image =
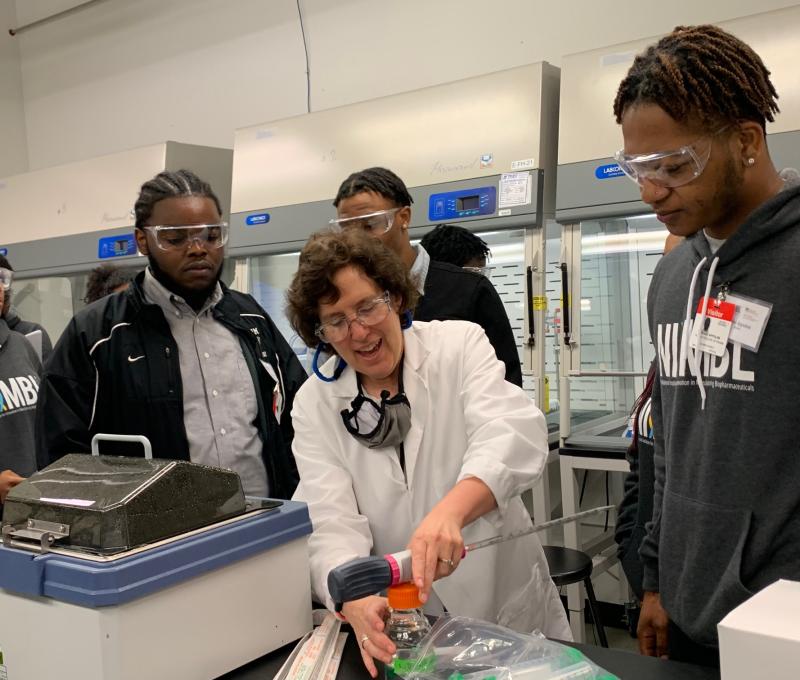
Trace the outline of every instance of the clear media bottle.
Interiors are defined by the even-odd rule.
[[[388,588],[388,602],[390,609],[390,614],[385,627],[386,634],[396,646],[397,650],[390,665],[385,666],[385,676],[387,680],[404,677],[418,660],[418,645],[430,630],[430,625],[422,610],[418,589],[413,583],[405,583],[394,586]]]

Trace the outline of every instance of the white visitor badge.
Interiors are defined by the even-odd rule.
[[[729,340],[740,344],[753,352],[757,352],[772,309],[772,304],[770,303],[740,295],[726,294],[726,301],[732,303],[736,306],[736,313],[733,320],[733,326],[730,333]]]

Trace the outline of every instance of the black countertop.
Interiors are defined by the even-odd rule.
[[[591,645],[571,644],[596,663],[624,680],[719,680],[720,676],[718,670],[676,662],[644,657],[634,653],[615,649],[607,649]],[[275,676],[294,647],[294,642],[222,677],[226,680],[270,680]],[[370,677],[363,665],[357,645],[351,632],[349,636],[336,680],[368,680]],[[346,626],[342,630],[350,630]]]

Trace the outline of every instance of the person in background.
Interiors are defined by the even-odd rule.
[[[38,399],[41,370],[41,362],[35,350],[23,335],[10,329],[5,319],[0,316],[0,518],[2,518],[3,506],[8,492],[26,477],[36,471],[35,440],[35,411]],[[6,294],[11,284],[11,277],[0,269],[0,308],[4,306]]]
[[[448,224],[441,224],[422,238],[420,243],[434,261],[446,262],[465,269],[488,276],[489,270],[487,263],[491,252],[485,241],[472,232],[460,226]]]
[[[89,304],[109,295],[127,290],[139,270],[116,267],[105,263],[93,269],[88,277],[84,301]]]
[[[335,354],[299,391],[292,414],[296,432],[294,449],[301,480],[295,498],[308,503],[313,527],[309,545],[313,592],[328,608],[335,608],[326,583],[331,569],[356,558],[411,549],[413,577],[429,614],[448,612],[489,620],[529,633],[535,629],[564,640],[572,637],[538,537],[531,535],[484,549],[461,561],[464,544],[500,533],[507,534],[532,526],[519,494],[533,486],[544,466],[548,450],[545,418],[521,389],[505,380],[503,367],[479,325],[461,321],[410,322],[418,292],[402,260],[360,229],[312,235],[301,253],[298,268],[287,295],[289,320],[306,344]],[[354,628],[368,672],[376,676],[375,659],[388,663],[395,648],[382,629],[387,599],[375,596],[344,603],[342,613]]]
[[[220,280],[228,230],[218,198],[210,186],[188,170],[161,173],[143,185],[135,205],[135,234],[139,251],[147,256],[149,264],[124,293],[108,296],[77,313],[58,342],[43,379],[37,419],[38,455],[41,465],[72,452],[88,452],[94,433],[146,435],[156,457],[186,460],[231,469],[239,474],[246,495],[291,498],[298,478],[291,450],[293,432],[290,413],[296,391],[307,377],[296,357],[268,315],[251,296],[230,290]],[[104,445],[103,452],[142,455],[138,449],[120,443]]]
[[[624,481],[624,495],[619,508],[615,529],[615,540],[618,546],[617,554],[628,581],[639,600],[643,598],[643,564],[638,552],[646,532],[646,525],[652,520],[654,484],[653,435],[651,408],[651,396],[657,367],[654,360],[649,370],[644,389],[633,406],[630,424],[631,442],[625,454],[631,468]],[[669,234],[666,239],[663,253],[665,256],[683,241],[682,237]]]
[[[52,353],[52,342],[46,330],[39,324],[21,319],[17,310],[12,303],[12,290],[10,287],[5,290],[5,299],[4,303],[0,308],[0,315],[6,322],[10,329],[24,335],[27,335],[38,331],[41,335],[41,359],[44,364]],[[5,256],[0,255],[0,274],[4,269],[10,283],[13,281],[13,268],[8,260]]]
[[[457,319],[475,322],[483,328],[498,357],[506,365],[505,378],[516,385],[522,386],[522,372],[516,341],[506,312],[498,293],[487,278],[453,265],[433,260],[422,246],[412,247],[409,236],[412,198],[402,180],[388,169],[376,167],[353,173],[341,184],[334,202],[339,217],[331,223],[335,229],[362,229],[381,241],[398,255],[417,283],[420,300],[413,312],[415,320],[423,321]]]
[[[800,177],[794,169],[778,172],[769,154],[765,128],[778,111],[777,94],[764,63],[751,47],[715,25],[679,27],[637,56],[617,92],[614,111],[625,145],[615,157],[622,170],[640,186],[641,197],[672,234],[686,236],[686,242],[658,263],[648,293],[648,318],[658,364],[651,397],[655,473],[653,519],[641,547],[644,597],[638,628],[640,650],[645,654],[718,666],[717,623],[735,607],[778,579],[800,580],[800,469],[794,407],[800,397],[800,322],[794,292],[800,289]],[[705,325],[712,304],[723,314],[743,315],[756,320],[715,341]],[[696,350],[695,325],[709,351]]]

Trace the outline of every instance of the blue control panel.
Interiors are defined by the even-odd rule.
[[[7,256],[8,252],[8,249],[6,248],[0,248],[0,255],[5,256]]]
[[[429,199],[429,221],[443,221],[483,215],[489,215],[494,214],[496,207],[496,199],[497,191],[495,186],[460,190],[444,193],[432,194]]]
[[[125,256],[135,255],[137,251],[136,241],[133,233],[118,236],[104,237],[98,240],[98,259],[104,259]]]

